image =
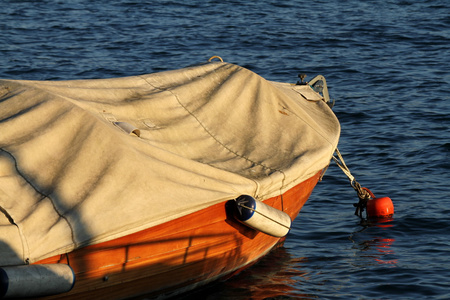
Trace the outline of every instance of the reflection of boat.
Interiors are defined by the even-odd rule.
[[[307,299],[318,298],[314,295],[303,292],[302,284],[308,281],[308,274],[304,269],[304,265],[309,260],[304,257],[295,257],[285,247],[279,247],[272,251],[251,268],[245,270],[230,280],[209,286],[211,287],[192,291],[179,298],[183,300],[212,299]]]
[[[87,296],[91,298],[123,298],[145,293],[152,295],[173,295],[220,278],[226,278],[251,265],[285,238],[267,234],[275,231],[235,219],[236,211],[246,208],[251,219],[263,202],[268,208],[264,214],[274,227],[281,226],[278,216],[284,214],[294,219],[309,196],[336,148],[340,129],[339,124],[329,107],[326,86],[321,95],[313,89],[325,81],[321,76],[306,85],[269,82],[242,67],[222,62],[213,62],[179,70],[125,78],[63,81],[0,81],[0,294],[32,296],[58,294],[66,299]],[[249,195],[256,199],[256,207],[235,207],[239,195]]]

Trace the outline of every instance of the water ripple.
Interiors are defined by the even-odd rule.
[[[141,74],[178,68],[204,61],[212,55],[219,55],[229,62],[240,64],[271,80],[296,82],[298,73],[308,73],[307,80],[320,73],[326,76],[332,98],[336,99],[335,111],[343,126],[339,147],[348,165],[358,181],[379,196],[391,196],[397,213],[389,224],[361,224],[353,214],[356,195],[344,174],[332,164],[323,181],[319,183],[297,220],[283,248],[240,277],[202,295],[205,299],[321,298],[328,299],[371,298],[450,298],[448,279],[450,272],[448,233],[449,221],[450,119],[450,50],[450,6],[447,0],[393,1],[320,1],[301,3],[294,1],[193,0],[185,2],[166,0],[161,1],[107,0],[41,1],[4,0],[0,16],[0,78],[53,80],[83,78],[105,78]]]

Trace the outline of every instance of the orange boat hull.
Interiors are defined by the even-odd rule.
[[[250,266],[276,246],[283,242],[285,238],[278,238],[267,235],[245,226],[234,219],[230,211],[229,202],[224,202],[171,221],[121,238],[75,250],[75,251],[43,260],[35,264],[60,263],[70,264],[76,276],[75,285],[70,292],[46,298],[51,299],[61,298],[70,299],[90,298],[95,299],[120,299],[144,295],[148,297],[165,295],[172,296],[219,279],[225,279]],[[281,196],[270,198],[263,202],[289,214],[293,221],[309,197],[320,176],[319,173],[288,191]]]

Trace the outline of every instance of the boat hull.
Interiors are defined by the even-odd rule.
[[[77,279],[72,290],[68,293],[47,297],[47,299],[55,299],[60,297],[66,299],[77,299],[88,297],[94,299],[121,299],[143,295],[147,298],[173,296],[219,279],[226,279],[252,265],[276,246],[284,242],[284,238],[273,237],[246,226],[234,219],[230,200],[154,227],[117,239],[78,249],[70,253],[59,255],[35,263],[38,264],[62,263],[71,265]],[[286,213],[294,220],[298,214],[317,183],[321,172],[289,190],[281,196],[270,198],[263,202]]]

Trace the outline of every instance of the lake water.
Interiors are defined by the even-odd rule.
[[[333,163],[296,220],[284,246],[272,253],[257,265],[235,278],[214,287],[186,297],[200,299],[414,299],[450,299],[450,128],[450,2],[443,0],[396,1],[392,0],[264,1],[225,0],[219,1],[46,0],[36,1],[3,0],[0,12],[0,78],[52,80],[128,76],[178,68],[205,61],[212,55],[219,55],[226,61],[246,67],[270,80],[296,82],[298,73],[307,73],[310,80],[316,74],[326,75],[331,97],[337,100],[334,110],[342,124],[342,135],[339,146],[346,162],[358,182],[371,189],[376,196],[388,196],[394,201],[395,213],[393,220],[383,223],[361,224],[352,204],[358,200],[346,177]]]

